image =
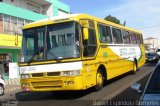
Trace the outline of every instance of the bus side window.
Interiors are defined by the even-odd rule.
[[[89,30],[89,39],[86,41],[82,43],[87,43],[85,44],[84,45],[84,56],[94,56],[94,55],[96,52],[97,46],[97,42],[96,37],[95,30],[91,28],[87,29]]]
[[[134,33],[133,33],[135,37],[135,44],[138,44],[137,39],[137,35]]]
[[[106,37],[107,34],[106,33],[105,26],[99,24],[98,27],[98,31],[99,39],[101,43],[105,43],[107,40],[107,35]]]
[[[122,39],[121,30],[120,29],[112,28],[113,40],[114,44],[122,44],[123,43]]]
[[[140,37],[140,35],[138,34],[136,34],[137,44],[141,44]]]
[[[112,39],[111,28],[108,26],[106,26],[107,38],[107,43],[111,43],[110,44],[112,43]]]
[[[129,32],[125,31],[126,30],[122,30],[122,32],[123,40],[124,44],[130,44],[130,41]]]
[[[130,32],[130,34],[131,44],[136,44],[136,37],[134,33]]]

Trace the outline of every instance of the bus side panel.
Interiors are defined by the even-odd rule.
[[[110,79],[123,74],[132,70],[133,70],[133,66],[134,58],[137,58],[138,63],[138,67],[141,67],[145,62],[145,57],[144,50],[145,52],[144,46],[139,47],[138,45],[134,46],[126,46],[126,47],[122,45],[123,46],[119,46],[113,45],[109,46],[105,45],[107,46],[101,46],[99,50],[96,58],[96,62],[103,63],[105,63],[105,65],[107,73],[107,79]],[[121,55],[121,52],[125,52],[123,53],[122,54],[124,55]],[[128,53],[129,52],[131,53]]]
[[[97,65],[95,64],[95,60],[87,60],[83,61],[83,69],[82,73],[84,74],[84,81],[83,79],[84,83],[84,89],[86,89],[95,85],[96,85],[96,79]]]
[[[144,65],[146,61],[145,54],[145,49],[144,45],[140,45],[141,53],[142,54],[139,60],[138,61],[138,67],[140,67]]]
[[[107,79],[110,79],[122,74],[131,70],[133,65],[133,62],[126,60],[125,60],[121,58],[112,51],[109,47],[110,46],[103,46],[105,47],[100,47],[99,51],[97,55],[96,62],[103,63],[105,64],[107,76]]]

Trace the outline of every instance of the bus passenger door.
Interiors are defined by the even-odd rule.
[[[83,71],[85,74],[85,82],[87,87],[89,87],[93,85],[93,83],[94,85],[96,81],[95,72],[96,74],[95,59],[97,48],[97,42],[95,29],[94,22],[90,20],[86,20],[88,21],[88,25],[86,25],[86,26],[82,28],[83,32],[82,42],[83,44],[83,52],[82,50],[83,57],[82,57],[84,69]]]

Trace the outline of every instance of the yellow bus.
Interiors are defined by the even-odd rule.
[[[92,16],[85,14],[73,14],[60,17],[56,17],[35,22],[29,24],[23,27],[23,35],[22,56],[20,64],[21,86],[24,91],[51,91],[74,90],[84,90],[93,87],[97,90],[99,90],[103,87],[105,79],[106,81],[130,71],[134,72],[145,63],[145,50],[141,33],[137,30],[120,25]]]

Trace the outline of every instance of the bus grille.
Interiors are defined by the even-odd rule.
[[[49,72],[48,71],[47,76],[60,76],[60,72]]]
[[[45,74],[43,73],[34,73],[33,72],[32,77],[45,77],[43,76],[47,77],[46,76],[52,77],[50,76],[60,76],[60,72],[50,72],[46,73]]]
[[[32,77],[43,77],[43,73],[34,73],[36,74],[32,74]]]
[[[58,87],[62,87],[62,81],[44,81],[42,82],[33,82],[31,83],[34,89],[35,87],[35,89],[38,88],[47,88]]]

